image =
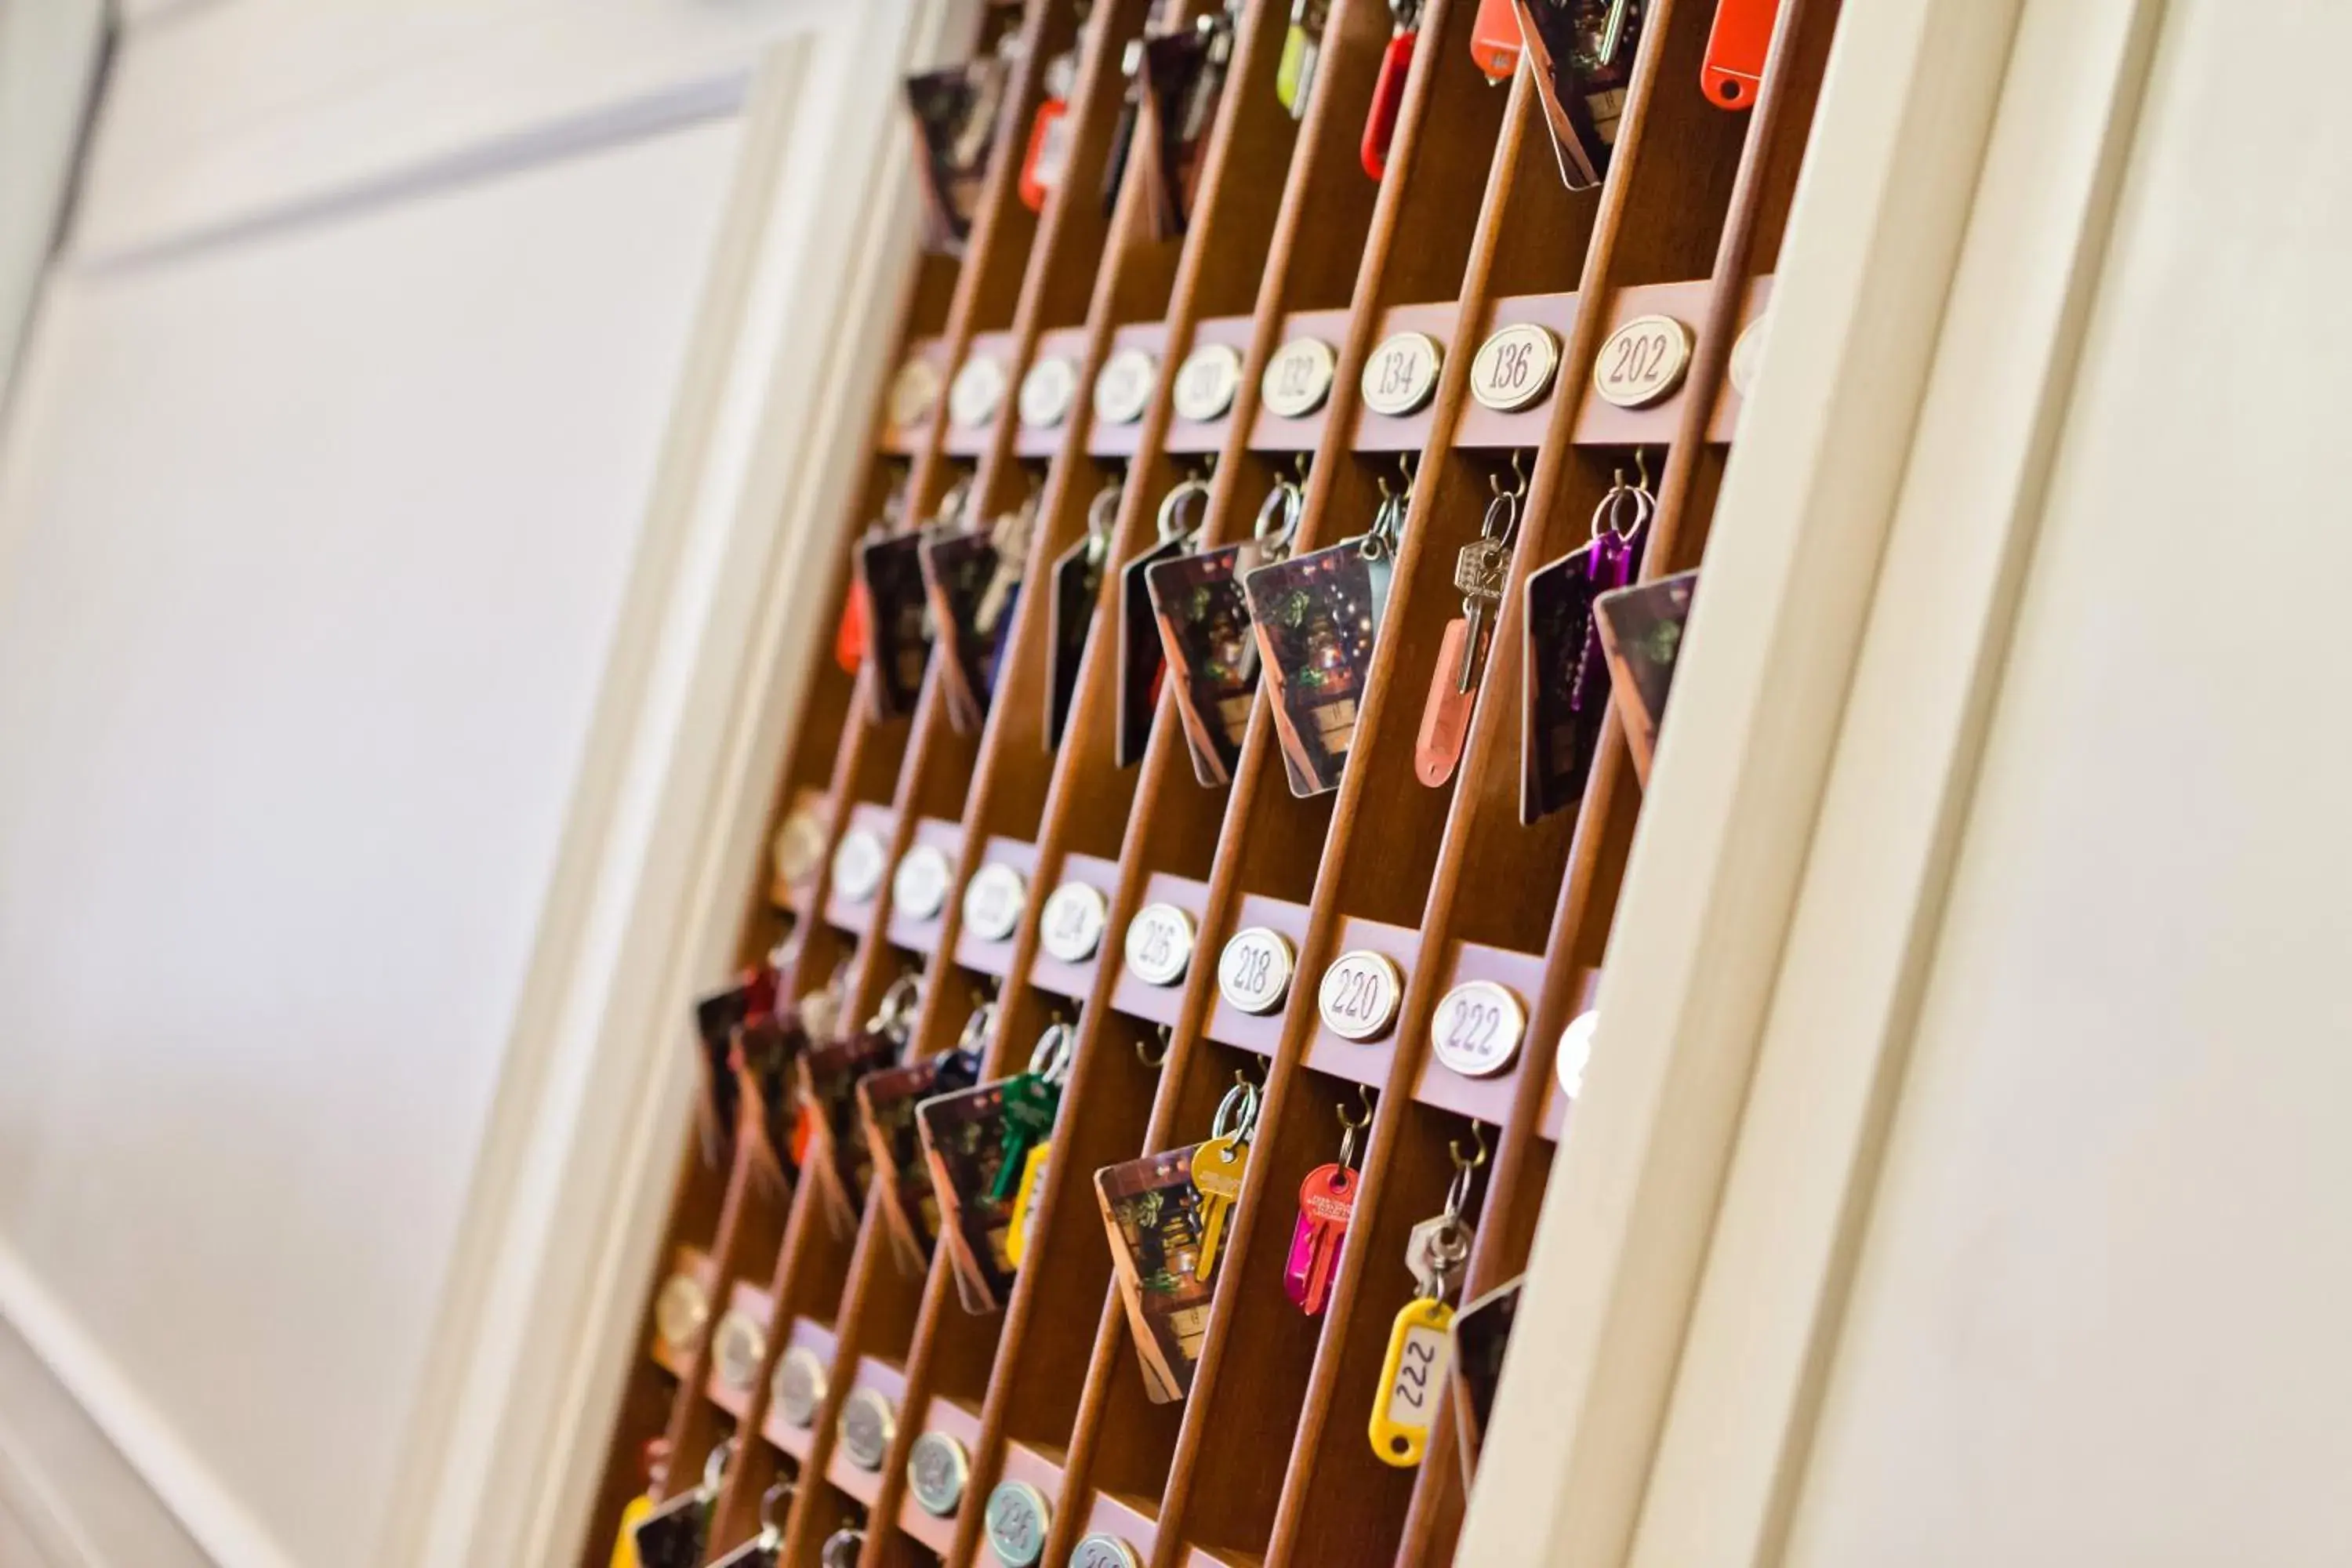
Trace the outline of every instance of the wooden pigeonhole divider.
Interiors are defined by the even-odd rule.
[[[1389,0],[1328,0],[1310,91],[1297,117],[1277,100],[1294,0],[1236,0],[1230,61],[1181,236],[1157,234],[1143,159],[1102,199],[1137,37],[1227,10],[1223,0],[1030,0],[985,8],[976,50],[1019,37],[964,255],[919,261],[896,334],[903,373],[886,399],[812,637],[834,638],[856,542],[873,529],[1034,509],[1034,533],[984,724],[959,729],[935,647],[909,715],[880,718],[854,660],[814,660],[775,801],[777,867],[744,922],[743,963],[776,963],[781,997],[825,995],[840,1029],[872,1016],[902,976],[920,977],[903,1059],[950,1050],[985,1021],[983,1081],[1019,1071],[1051,1023],[1076,1036],[1049,1156],[1031,1196],[1025,1257],[1002,1310],[965,1310],[942,1243],[924,1266],[885,1226],[878,1171],[853,1225],[808,1180],[784,1181],[754,1092],[729,1169],[688,1154],[583,1562],[604,1563],[650,1437],[667,1439],[667,1491],[690,1489],[722,1440],[736,1441],[709,1531],[714,1561],[760,1533],[765,1497],[782,1495],[780,1560],[863,1563],[996,1563],[982,1518],[992,1487],[1023,1481],[1050,1506],[1045,1563],[1106,1535],[1152,1566],[1449,1562],[1465,1492],[1443,1403],[1417,1468],[1383,1463],[1367,1437],[1392,1319],[1413,1295],[1407,1233],[1438,1212],[1465,1160],[1476,1229],[1459,1301],[1518,1274],[1572,1099],[1554,1070],[1562,1031],[1590,1006],[1641,797],[1616,711],[1605,718],[1580,799],[1528,826],[1520,816],[1523,583],[1583,544],[1614,485],[1647,482],[1645,579],[1698,565],[1738,413],[1732,348],[1764,312],[1840,0],[1783,0],[1762,88],[1740,112],[1707,101],[1699,82],[1716,0],[1649,0],[1606,179],[1580,192],[1565,185],[1529,70],[1497,86],[1472,57],[1476,0],[1427,0],[1382,178],[1359,154],[1396,22]],[[1302,487],[1295,552],[1363,534],[1386,494],[1409,490],[1387,606],[1337,790],[1294,794],[1263,680],[1228,784],[1200,783],[1174,701],[1161,691],[1139,759],[1121,763],[1118,569],[1160,541],[1170,492],[1196,480],[1172,520],[1206,547],[1245,541],[1278,479]],[[1260,1098],[1187,1398],[1154,1403],[1139,1370],[1092,1180],[1097,1168],[1201,1142],[1237,1081]],[[1505,491],[1519,496],[1510,571],[1456,769],[1434,788],[1417,775],[1416,739],[1449,624],[1464,614],[1454,562]],[[1323,1312],[1308,1317],[1284,1292],[1301,1181],[1339,1155],[1343,1118],[1363,1121],[1353,1215]],[[1429,1049],[1440,999],[1470,979],[1499,983],[1525,1007],[1524,1043],[1500,1074],[1461,1077]],[[1106,525],[1108,559],[1059,739],[1047,732],[1053,563]],[[1694,346],[1679,389],[1637,410],[1597,395],[1595,361],[1618,325],[1652,314],[1683,322]],[[1506,414],[1471,395],[1477,345],[1516,321],[1555,333],[1558,376],[1540,402]],[[1402,980],[1393,1028],[1363,1045],[1325,1026],[1317,983],[1340,953],[1384,954]],[[1073,56],[1067,166],[1039,215],[1015,188],[1049,60]],[[1218,952],[1244,926],[1281,932],[1295,955],[1284,1002],[1255,1016],[1220,996]],[[1391,335],[1412,330],[1442,349],[1433,395],[1412,414],[1376,413],[1361,387]],[[887,873],[852,897],[832,876],[846,839],[889,868],[929,848],[952,869],[935,914],[898,908]],[[1307,336],[1331,350],[1330,389],[1318,408],[1287,419],[1265,405],[1260,384],[1280,348]],[[1147,905],[1182,910],[1193,957],[1172,982],[1150,984],[1123,960],[1123,932]],[[1229,408],[1213,419],[1180,416],[1167,389],[1193,349],[1218,343],[1240,357]],[[1103,931],[1092,957],[1054,958],[1040,941],[1047,894],[1075,881],[1099,893]],[[924,1433],[950,1437],[968,1466],[960,1506],[942,1518],[909,1495],[907,1461]],[[1018,874],[1024,912],[1003,941],[966,927],[961,892],[989,865]],[[1136,417],[1104,417],[1087,394],[1107,363],[1148,353],[1159,386]],[[1071,364],[1078,393],[1051,425],[1024,426],[1015,388],[1045,359]],[[878,1468],[855,1463],[836,1431],[853,1394],[892,1413]],[[785,1359],[798,1357],[814,1417],[790,1425],[772,1394]],[[960,373],[984,357],[1003,372],[992,401],[948,395]]]

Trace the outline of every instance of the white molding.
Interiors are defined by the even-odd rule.
[[[543,122],[518,126],[489,138],[422,156],[414,162],[356,174],[342,183],[293,195],[272,205],[190,226],[167,235],[108,249],[85,248],[74,258],[74,270],[91,275],[178,262],[200,251],[245,243],[302,226],[347,219],[373,208],[412,200],[522,170],[541,168],[559,159],[586,155],[742,112],[751,80],[748,66],[677,82]]]
[[[5,1317],[205,1552],[226,1568],[298,1568],[296,1561],[217,1479],[176,1431],[147,1401],[5,1241],[0,1239],[0,1317]]]
[[[128,26],[114,62],[113,89],[98,126],[72,241],[79,254],[112,257],[167,245],[192,234],[238,227],[486,147],[690,84],[737,79],[771,42],[850,26],[843,0],[467,0],[462,5],[415,5],[398,0],[209,0]]]
[[[1601,1035],[1573,1130],[1554,1163],[1520,1316],[1544,1331],[1517,1335],[1456,1560],[1619,1568],[1631,1550],[1829,768],[2006,66],[2019,0],[1881,0],[1844,8],[1777,277],[1771,345],[1724,483],[1696,611],[1603,971]]]
[[[1651,1568],[1721,1568],[1778,1561],[1792,1517],[1932,954],[1980,751],[2105,252],[2163,0],[2028,0],[2018,32],[1785,954],[1633,1559]]]

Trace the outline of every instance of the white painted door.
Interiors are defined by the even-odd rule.
[[[213,1554],[227,1563],[551,1562],[571,1550],[593,1460],[684,1130],[691,1065],[673,1046],[690,995],[725,971],[805,639],[806,551],[834,548],[845,473],[881,375],[915,227],[896,78],[950,49],[959,5],[921,0],[488,0],[455,5],[218,0],[131,5],[69,244],[50,279],[0,442],[0,1306]]]

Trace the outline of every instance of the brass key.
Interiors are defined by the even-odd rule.
[[[1194,1184],[1202,1194],[1202,1233],[1195,1268],[1195,1277],[1204,1282],[1212,1279],[1227,1215],[1240,1194],[1248,1157],[1248,1144],[1236,1133],[1211,1139],[1195,1152],[1192,1169]]]
[[[1202,1237],[1194,1267],[1195,1278],[1204,1282],[1212,1279],[1226,1219],[1241,1191],[1258,1108],[1255,1087],[1237,1073],[1235,1083],[1221,1101],[1212,1127],[1212,1138],[1194,1150],[1192,1180],[1201,1194]]]

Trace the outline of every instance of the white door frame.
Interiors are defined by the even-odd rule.
[[[2157,29],[2162,0],[1876,0],[1845,6],[1776,282],[1771,345],[1722,490],[1700,598],[1603,973],[1601,1036],[1570,1137],[1554,1167],[1514,1344],[1458,1557],[1464,1563],[1722,1568],[1776,1561],[1806,1449],[1989,710]]]

